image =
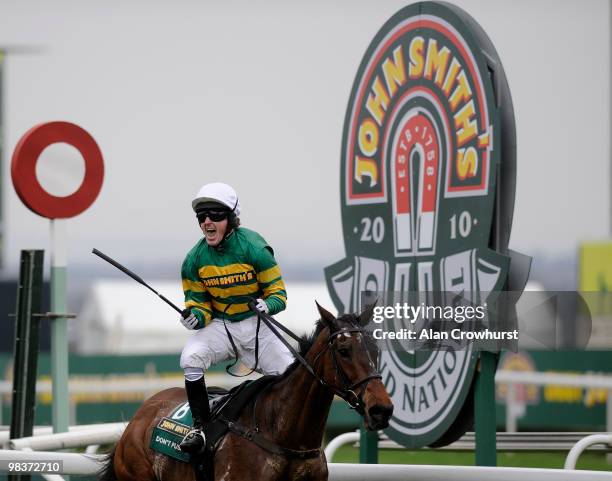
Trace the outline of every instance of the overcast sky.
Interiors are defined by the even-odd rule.
[[[376,32],[407,1],[207,2],[101,2],[35,2],[3,0],[0,4],[0,46],[10,49],[5,61],[2,191],[5,265],[14,272],[22,248],[49,248],[49,223],[24,208],[10,182],[10,158],[20,136],[38,122],[64,119],[81,125],[97,139],[105,158],[106,174],[101,195],[87,212],[68,221],[69,263],[84,266],[101,262],[90,254],[93,246],[132,265],[179,264],[200,235],[189,204],[202,183],[225,180],[237,189],[243,208],[242,223],[262,233],[274,247],[281,264],[324,266],[344,257],[339,198],[339,168],[342,125],[352,82],[363,54]],[[457,2],[486,29],[503,62],[514,101],[518,144],[518,187],[511,247],[527,253],[542,252],[564,255],[575,250],[581,240],[608,238],[610,231],[610,14],[608,1],[465,1]],[[65,195],[78,186],[83,162],[56,149],[39,162],[40,173],[50,187]]]

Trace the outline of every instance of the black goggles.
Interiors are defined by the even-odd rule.
[[[206,220],[207,216],[212,222],[219,222],[224,220],[228,218],[230,214],[230,210],[206,209],[202,209],[197,212],[197,217],[199,222],[202,223]]]

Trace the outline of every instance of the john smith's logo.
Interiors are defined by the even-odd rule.
[[[433,3],[420,3],[404,8],[386,23],[370,45],[362,61],[352,89],[344,125],[341,161],[341,196],[343,228],[347,257],[326,269],[327,282],[337,308],[343,312],[359,309],[360,292],[367,291],[392,293],[378,304],[408,300],[411,292],[417,292],[422,302],[433,304],[437,291],[468,293],[473,303],[484,303],[477,293],[498,291],[505,283],[508,259],[489,249],[495,195],[499,134],[496,129],[498,115],[487,69],[468,28],[451,8]],[[396,407],[388,435],[402,444],[414,447],[430,444],[447,432],[467,396],[478,354],[469,349],[460,351],[405,351],[390,342],[381,355],[382,375]]]

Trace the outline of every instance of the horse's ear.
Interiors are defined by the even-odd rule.
[[[338,329],[335,316],[325,309],[315,301],[316,305],[321,317],[321,319],[325,326],[327,326],[332,333]]]
[[[375,299],[373,303],[366,305],[362,312],[361,313],[358,318],[358,324],[361,326],[365,326],[369,323],[372,318],[374,311],[374,309],[379,299]]]

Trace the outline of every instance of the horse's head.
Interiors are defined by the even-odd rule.
[[[377,370],[378,349],[374,341],[362,328],[371,320],[374,305],[367,306],[360,315],[344,315],[337,318],[317,303],[322,322],[325,328],[318,337],[328,344],[320,349],[315,362],[325,382],[359,412],[364,416],[367,429],[372,430],[386,429],[393,411],[393,404],[382,382],[381,377]]]

